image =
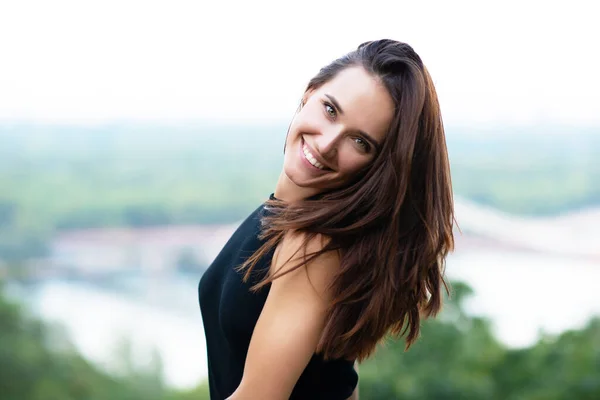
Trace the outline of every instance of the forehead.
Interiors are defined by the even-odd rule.
[[[387,90],[379,80],[370,74],[363,67],[351,67],[341,71],[332,79],[321,86],[318,90],[323,95],[330,95],[336,99],[344,113],[341,117],[348,128],[365,132],[381,144],[388,130],[394,115],[394,103]]]

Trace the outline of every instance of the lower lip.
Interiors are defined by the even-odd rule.
[[[324,173],[327,172],[325,169],[320,169],[311,164],[306,157],[303,150],[304,146],[304,140],[301,141],[300,152],[300,156],[304,164],[312,170],[318,172]]]

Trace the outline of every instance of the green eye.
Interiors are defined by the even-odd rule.
[[[327,103],[325,103],[325,110],[329,117],[334,118],[335,118],[337,114],[335,108],[331,105]]]
[[[368,142],[363,139],[359,137],[358,137],[354,139],[357,144],[366,151],[368,151],[370,150],[370,146]]]

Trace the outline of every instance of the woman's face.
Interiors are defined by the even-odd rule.
[[[296,186],[316,189],[320,192],[341,187],[353,180],[360,171],[372,162],[381,146],[394,114],[394,104],[385,87],[361,67],[351,67],[341,71],[332,79],[315,90],[307,91],[303,99],[304,104],[292,121],[286,142],[286,148],[284,160],[284,173]]]

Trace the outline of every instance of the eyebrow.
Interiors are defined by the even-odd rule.
[[[326,94],[324,95],[330,100],[334,107],[338,110],[341,115],[345,115],[343,110],[340,106],[337,100],[332,95]],[[359,130],[358,132],[363,136],[367,138],[374,146],[378,151],[381,149],[381,145],[368,134],[366,132]]]

